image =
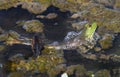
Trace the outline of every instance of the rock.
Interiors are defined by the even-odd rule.
[[[57,17],[58,15],[55,13],[50,13],[45,16],[46,15],[37,15],[36,18],[40,18],[43,19],[44,18],[49,19],[53,19]]]
[[[45,18],[49,19],[53,19],[57,17],[58,15],[55,13],[50,13],[46,15]]]
[[[111,47],[112,47],[113,40],[113,36],[109,34],[105,34],[101,40],[99,42],[102,48],[103,49],[107,49]]]
[[[26,9],[30,12],[34,13],[35,14],[39,14],[45,11],[50,5],[50,3],[46,3],[44,4],[43,2],[43,4],[40,2],[23,2],[22,4],[22,8]]]
[[[19,71],[17,72],[12,72],[6,77],[24,77],[24,72]]]
[[[43,15],[37,15],[36,18],[41,18],[42,19],[46,17]]]
[[[8,36],[8,34],[6,33],[2,33],[4,34],[0,34],[0,41],[4,41],[7,40]]]
[[[67,69],[66,73],[69,75],[75,75],[75,77],[83,77],[87,76],[87,72],[85,68],[83,67],[85,66],[79,65],[70,65],[72,66],[68,66]]]
[[[35,20],[29,20],[31,21],[26,21],[23,26],[23,30],[24,29],[28,32],[32,33],[33,32],[43,32],[43,27],[44,27],[43,23],[39,22],[41,21]]]
[[[7,46],[1,45],[0,46],[0,52],[2,52],[6,47]]]
[[[79,21],[81,22],[73,23],[72,22],[72,27],[77,30],[81,30],[85,27],[83,26],[88,22],[86,21]]]
[[[10,57],[9,58],[8,60],[15,62],[19,62],[20,60],[24,60],[24,55],[22,54],[17,54],[15,55],[14,55]]]
[[[101,48],[99,47],[94,47],[94,50],[97,52],[101,51]]]
[[[20,36],[21,35],[16,32],[12,30],[8,30],[10,31],[8,33],[9,37],[11,37],[15,39],[19,39]]]
[[[109,71],[105,69],[103,70],[101,70],[95,73],[95,77],[112,77],[110,75],[110,71]]]
[[[79,17],[80,17],[80,15],[76,13],[72,15],[71,18],[75,19]]]
[[[33,72],[37,71],[39,73],[46,73],[50,76],[48,77],[55,77],[55,74],[56,76],[59,72],[58,68],[62,70],[64,66],[63,65],[63,64],[65,61],[63,57],[59,56],[59,54],[57,54],[56,50],[52,49],[49,49],[45,48],[42,52],[43,54],[34,59],[35,58],[31,58],[28,60],[20,60],[18,64],[17,62],[17,67],[15,68],[23,71],[33,71]]]
[[[0,33],[1,35],[4,31],[0,26]]]
[[[82,13],[80,18],[82,19],[86,19],[90,22],[92,23],[96,21],[97,24],[99,28],[98,29],[98,33],[100,28],[100,27],[104,27],[105,31],[104,29],[105,33],[111,32],[109,31],[116,33],[120,32],[120,24],[119,26],[120,22],[120,18],[119,15],[120,17],[120,12],[118,11],[114,11],[116,10],[109,9],[101,5],[93,3],[89,3],[86,5],[81,6],[81,10],[82,8],[81,12],[84,12]]]
[[[85,4],[89,2],[91,0],[52,0],[52,5],[56,6],[56,7],[60,8],[60,10],[64,12],[67,11],[74,12],[78,12],[80,10],[80,6],[83,4]]]
[[[101,54],[99,58],[103,60],[109,60],[110,59],[110,55]]]
[[[114,9],[118,10],[119,12],[120,10],[120,0],[115,0]]]
[[[100,4],[102,4],[108,7],[113,7],[113,6],[115,2],[115,0],[93,0],[96,2]]]
[[[16,22],[17,26],[21,26],[24,25],[25,21],[26,20],[20,20]]]

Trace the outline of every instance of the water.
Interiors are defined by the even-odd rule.
[[[46,15],[49,13],[57,13],[58,15],[58,17],[54,19],[50,20],[46,19],[39,19],[35,17],[37,16],[33,14],[28,12],[27,10],[21,9],[21,6],[17,7],[19,8],[13,8],[6,10],[1,10],[0,13],[0,27],[6,31],[11,30],[13,30],[17,32],[21,35],[27,37],[32,38],[35,33],[28,33],[23,30],[22,27],[16,25],[16,22],[22,20],[29,20],[36,19],[40,21],[45,25],[44,29],[44,33],[47,39],[54,42],[55,41],[59,41],[59,42],[63,41],[68,32],[73,31],[73,29],[69,28],[70,24],[66,21],[70,19],[69,18],[70,12],[60,12],[58,8],[51,6],[46,11],[41,14]],[[80,64],[84,65],[88,70],[91,70],[96,71],[100,69],[108,69],[110,70],[115,68],[120,67],[118,63],[114,63],[110,62],[106,63],[99,63],[98,61],[94,61],[87,59],[86,59],[80,55],[77,51],[73,50],[67,51],[68,50],[64,50],[64,56],[67,61],[66,65]],[[2,64],[6,64],[8,60],[8,58],[16,54],[22,54],[24,55],[26,59],[31,56],[33,54],[30,46],[20,45],[15,45],[11,46],[7,46],[7,47],[4,51],[0,52],[0,63]],[[120,51],[120,35],[118,35],[114,42],[114,46],[106,51],[109,51],[109,53],[113,53],[115,50],[115,54],[120,54],[119,49]],[[5,70],[8,70],[8,67],[7,69],[2,68],[2,70],[0,67],[0,77],[6,77],[6,74],[9,72]]]

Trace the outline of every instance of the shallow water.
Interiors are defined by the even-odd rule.
[[[23,36],[31,38],[33,37],[34,33],[28,33],[23,30],[22,27],[16,25],[16,22],[22,20],[27,20],[36,19],[39,20],[44,23],[45,27],[44,26],[44,31],[46,38],[47,39],[51,41],[63,41],[64,38],[69,31],[74,30],[69,27],[70,24],[68,23],[67,22],[70,13],[68,12],[60,12],[59,9],[52,6],[51,7],[47,9],[48,10],[44,12],[41,14],[45,15],[52,12],[53,13],[57,13],[58,15],[58,17],[52,20],[45,19],[41,19],[35,18],[37,16],[35,15],[30,13],[26,10],[21,9],[20,5],[18,8],[13,8],[6,10],[8,11],[4,10],[0,11],[0,27],[2,27],[5,31],[12,30],[16,31],[17,32]],[[87,59],[84,58],[74,50],[68,51],[69,50],[64,50],[64,56],[67,61],[67,65],[80,64],[84,65],[88,70],[92,70],[95,71],[101,69],[108,69],[110,70],[114,68],[120,67],[119,64],[120,63],[110,63],[112,62],[105,63],[94,61]],[[0,63],[5,64],[7,63],[9,57],[10,57],[16,54],[20,53],[22,54],[27,58],[33,54],[30,46],[20,45],[15,45],[11,46],[7,46],[7,50],[6,48],[3,52],[0,52]],[[105,51],[108,51],[108,53],[113,53],[115,50],[115,54],[120,54],[119,49],[120,51],[120,35],[118,35],[114,42],[113,47]],[[4,68],[6,69],[1,68],[3,69],[0,69],[0,77],[6,77],[7,72],[8,74],[8,69]]]

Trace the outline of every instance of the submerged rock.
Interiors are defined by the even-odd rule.
[[[114,9],[118,10],[119,12],[120,10],[120,0],[115,0]]]
[[[113,36],[109,34],[105,34],[101,40],[99,42],[102,48],[103,49],[107,49],[111,47],[112,47],[113,40]]]
[[[51,19],[55,19],[58,15],[55,13],[50,13],[45,16],[46,15],[37,15],[36,18],[39,18],[44,19],[42,18]]]
[[[1,35],[4,31],[0,26],[0,33]]]
[[[8,77],[24,77],[24,72],[20,71],[18,72],[13,72],[8,75]]]
[[[106,6],[107,7],[113,7],[114,4],[116,0],[93,0],[96,2],[100,4],[102,4]]]
[[[33,32],[43,32],[43,27],[44,27],[43,23],[39,22],[41,21],[35,20],[29,20],[31,21],[26,21],[23,26],[23,30],[24,29],[28,32],[32,33]]]
[[[4,45],[0,45],[0,52],[6,49],[6,46]]]
[[[86,77],[87,76],[87,72],[85,68],[83,67],[85,66],[79,65],[70,65],[72,66],[68,66],[67,69],[66,73],[70,76],[70,75],[74,75],[74,77]]]
[[[95,77],[112,77],[110,75],[110,71],[109,71],[105,69],[103,70],[101,70],[96,73],[95,72]]]
[[[35,72],[36,71],[40,73],[46,73],[46,71],[49,76],[50,74],[50,77],[53,77],[53,74],[57,75],[60,71],[51,71],[54,70],[58,70],[59,69],[58,66],[62,66],[60,68],[64,66],[62,65],[65,61],[62,55],[61,57],[60,54],[57,54],[56,50],[52,49],[54,48],[50,49],[45,48],[42,52],[43,53],[40,57],[39,55],[36,59],[31,58],[28,60],[21,60],[18,62],[17,63],[17,64],[15,62],[14,61],[12,65],[17,65],[17,66],[16,67],[12,67],[12,68],[16,68],[18,70],[27,71],[31,71]]]
[[[4,34],[0,34],[0,41],[4,41],[7,40],[8,36],[8,34],[6,33],[2,33]]]
[[[22,4],[22,8],[26,9],[31,12],[35,14],[38,14],[44,12],[48,7],[50,3],[46,4],[47,3],[35,2],[25,2],[23,3]]]
[[[48,19],[53,19],[57,17],[57,14],[55,13],[50,13],[46,16],[44,17]]]
[[[77,30],[79,30],[79,31],[83,29],[85,24],[88,22],[86,21],[79,21],[81,22],[72,23],[72,27]]]

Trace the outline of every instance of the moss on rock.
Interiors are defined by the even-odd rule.
[[[104,49],[109,49],[107,48],[112,47],[112,43],[113,37],[111,35],[107,34],[103,37],[104,38],[99,41],[99,42],[103,50]]]
[[[29,20],[31,21],[26,21],[23,26],[23,30],[24,29],[28,32],[32,33],[33,32],[43,32],[43,27],[44,27],[43,23],[39,22],[41,21],[35,20]]]
[[[107,70],[106,69],[98,71],[95,75],[95,77],[111,77],[110,74],[111,73]]]
[[[20,70],[24,69],[24,71],[38,71],[42,73],[44,73],[48,72],[48,75],[52,75],[53,76],[52,74],[57,73],[54,75],[58,74],[58,71],[49,72],[51,71],[49,70],[53,70],[51,69],[56,70],[57,70],[56,67],[61,64],[65,62],[64,58],[60,56],[57,54],[56,55],[56,50],[52,49],[49,49],[45,48],[42,52],[44,53],[42,55],[37,57],[36,59],[32,59],[32,58],[28,60],[21,60],[17,66],[16,69],[20,69]],[[13,63],[14,65],[14,62]]]

